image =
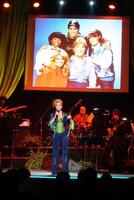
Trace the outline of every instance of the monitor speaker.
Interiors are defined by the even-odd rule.
[[[68,165],[69,171],[72,172],[79,172],[81,169],[82,168],[80,164],[71,159],[70,158]]]

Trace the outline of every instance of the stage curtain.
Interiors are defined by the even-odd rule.
[[[130,65],[132,65],[133,75],[134,77],[134,18],[131,18],[131,22],[130,20],[131,24],[130,29]]]
[[[15,0],[14,2],[13,0],[11,7],[5,10],[2,6],[0,9],[0,96],[5,95],[8,99],[14,91],[18,83],[19,82],[24,70],[25,59],[26,39],[26,33],[27,17],[29,6],[29,0]]]

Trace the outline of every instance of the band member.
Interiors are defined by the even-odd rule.
[[[102,166],[101,167],[106,169],[110,169],[110,161],[109,159],[112,151],[112,155],[114,160],[114,164],[113,169],[117,171],[121,171],[124,170],[124,159],[126,154],[125,151],[125,146],[126,148],[125,141],[125,133],[127,132],[127,128],[126,121],[124,121],[121,117],[120,111],[118,109],[114,109],[112,112],[112,117],[108,124],[107,129],[108,135],[107,133],[106,139],[107,143],[105,148],[101,163]]]
[[[0,96],[0,146],[5,146],[9,145],[7,146],[11,145],[11,135],[9,127],[9,120],[6,114],[7,104],[7,100],[6,96]]]
[[[92,121],[86,111],[86,107],[85,106],[81,106],[79,110],[79,113],[74,116],[73,118],[75,125],[75,129],[87,128],[91,128],[92,126]]]
[[[0,96],[0,117],[4,117],[6,108],[7,108],[7,98],[4,96]]]
[[[63,105],[63,101],[60,99],[55,99],[53,103],[53,108],[55,109],[53,113],[51,113],[51,118],[48,124],[52,132],[52,148],[53,146],[52,153],[52,173],[53,175],[57,174],[58,170],[58,162],[59,158],[60,144],[62,145],[62,161],[63,171],[67,171],[68,173],[68,138],[70,131],[74,129],[74,123],[71,117],[71,115],[68,115],[62,111]]]

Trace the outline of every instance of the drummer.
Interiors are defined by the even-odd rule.
[[[86,107],[85,106],[81,106],[79,109],[79,113],[74,116],[73,118],[75,125],[75,130],[79,131],[79,130],[83,129],[82,130],[90,129],[92,126],[91,113],[90,115],[88,114],[87,113]]]

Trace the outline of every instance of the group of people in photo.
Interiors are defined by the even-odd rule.
[[[84,36],[80,33],[80,25],[78,21],[71,20],[68,24],[68,31],[67,36],[60,32],[53,32],[49,35],[48,39],[49,43],[43,46],[37,51],[35,61],[34,69],[37,75],[34,83],[34,87],[46,87],[81,88],[90,88],[113,89],[114,87],[115,73],[114,69],[113,58],[113,54],[111,44],[109,40],[104,38],[100,30],[96,29],[89,31],[88,35]]]

